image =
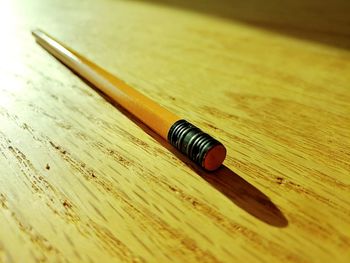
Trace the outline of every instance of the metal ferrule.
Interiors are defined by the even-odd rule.
[[[217,145],[221,145],[221,143],[209,135],[203,132],[198,128],[185,120],[179,120],[173,124],[169,130],[168,135],[168,141],[175,147],[187,156],[196,163],[203,167],[204,160],[207,153],[210,149]]]

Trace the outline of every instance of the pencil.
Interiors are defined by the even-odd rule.
[[[226,148],[218,141],[189,122],[166,109],[157,103],[136,90],[120,79],[100,67],[83,56],[39,29],[31,32],[38,43],[51,54],[76,73],[91,83],[98,89],[111,98],[162,137],[197,164],[206,170],[213,171],[219,168],[222,164],[226,156]]]

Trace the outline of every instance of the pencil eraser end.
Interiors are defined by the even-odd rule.
[[[204,133],[198,128],[185,120],[181,119],[174,123],[170,128],[168,134],[168,140],[172,145],[178,149],[192,160],[203,168],[208,171],[213,171],[219,168],[222,164],[226,156],[226,148],[218,141],[208,134]]]
[[[222,144],[218,144],[209,149],[205,156],[202,164],[203,168],[209,171],[213,171],[219,168],[222,164],[225,159],[226,155],[226,149]]]

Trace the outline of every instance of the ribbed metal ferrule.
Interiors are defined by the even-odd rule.
[[[221,144],[221,143],[209,135],[203,132],[198,128],[185,120],[179,120],[173,124],[168,133],[168,140],[172,145],[178,149],[192,160],[204,168],[203,163],[207,152],[215,146]]]

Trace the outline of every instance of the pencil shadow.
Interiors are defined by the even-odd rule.
[[[189,167],[199,175],[204,180],[226,197],[233,203],[251,215],[263,222],[272,226],[279,227],[285,227],[289,224],[286,218],[276,205],[262,192],[257,188],[231,170],[227,166],[223,165],[217,170],[213,172],[207,172],[198,166],[178,151],[167,142],[143,124],[141,123],[140,127],[152,137],[185,163]]]
[[[149,133],[150,135],[166,148],[180,159],[203,179],[227,198],[233,203],[257,219],[271,226],[282,228],[288,226],[288,220],[277,206],[264,193],[244,179],[225,165],[223,165],[217,170],[213,172],[207,172],[188,159],[187,157],[180,153],[174,148],[158,136]]]
[[[207,173],[203,171],[198,172],[204,180],[205,180],[224,195],[235,204],[248,213],[261,221],[262,221],[269,225],[282,228],[288,226],[288,221],[287,219],[276,205],[264,193],[224,165],[213,173]]]
[[[272,226],[281,228],[288,226],[288,221],[280,210],[265,194],[224,165],[214,172],[207,172],[190,160],[138,119],[102,93],[95,89],[102,96],[142,129],[145,132],[165,148],[181,160],[204,180],[226,197],[233,203],[251,215],[263,222]]]
[[[316,0],[286,0],[282,1],[270,0],[260,1],[262,0],[209,0],[205,1],[201,0],[137,0],[141,2],[148,2],[162,6],[169,6],[175,8],[187,10],[194,12],[222,18],[232,21],[241,23],[277,33],[293,37],[321,43],[345,49],[350,49],[350,1],[342,0],[326,0],[322,1]]]

